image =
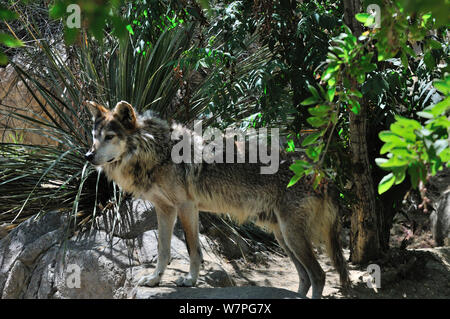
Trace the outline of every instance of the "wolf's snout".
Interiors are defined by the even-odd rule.
[[[92,162],[92,161],[94,158],[95,154],[91,151],[90,151],[86,153],[85,156],[85,160],[88,160],[86,161]]]

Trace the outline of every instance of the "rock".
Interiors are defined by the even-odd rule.
[[[151,230],[142,234],[140,238],[140,243],[139,245],[143,247],[138,251],[138,258],[140,262],[144,264],[149,263],[155,263],[157,260],[158,251],[157,247],[158,238],[158,234],[157,230]],[[171,259],[180,259],[189,260],[185,243],[175,236],[172,236],[171,247]]]
[[[226,287],[235,286],[235,283],[232,277],[217,263],[211,263],[204,265],[205,273],[200,280],[204,280],[207,284],[213,287]]]
[[[130,217],[130,227],[119,235],[109,234],[104,230],[96,229],[72,235],[62,244],[66,232],[67,216],[59,212],[49,212],[37,220],[29,219],[21,224],[0,241],[0,298],[60,299],[99,298],[225,298],[229,299],[244,298],[299,298],[296,293],[283,289],[255,287],[234,287],[234,281],[218,262],[221,258],[211,249],[211,242],[205,236],[199,235],[205,261],[202,266],[197,284],[199,288],[177,288],[175,282],[178,278],[187,274],[189,270],[189,258],[185,243],[176,234],[172,236],[171,251],[171,262],[162,278],[161,287],[135,287],[140,278],[154,270],[157,258],[157,229],[145,230],[152,225],[145,215],[147,211],[137,201],[132,205],[138,212]],[[138,221],[142,221],[146,225],[138,225]]]
[[[62,245],[62,240],[66,232],[67,216],[58,212],[49,212],[37,220],[31,218],[20,225],[0,241],[0,297],[5,298],[112,298],[126,298],[129,292],[144,273],[149,271],[147,267],[155,264],[157,260],[158,235],[156,229],[143,231],[152,226],[151,219],[143,216],[148,212],[142,202],[134,201],[131,208],[136,208],[136,213],[130,212],[130,227],[119,236],[115,235],[110,236],[105,230],[94,230],[82,232],[71,237]],[[189,269],[189,259],[185,243],[174,235],[171,244],[171,253],[172,265],[180,265]],[[232,284],[224,270],[220,266],[209,263],[207,274],[202,280],[218,286],[228,286]],[[205,238],[201,236],[202,247],[209,248]],[[177,270],[171,276],[178,277],[184,274]],[[166,278],[170,281],[171,273]],[[138,225],[140,221],[145,225]]]
[[[138,199],[125,199],[122,204],[119,210],[119,213],[121,217],[121,223],[114,226],[113,220],[113,216],[109,215],[102,216],[97,218],[97,222],[98,228],[119,237],[128,239],[137,237],[145,231],[153,229],[157,229],[157,219],[154,207],[149,201]]]
[[[449,244],[450,234],[450,188],[442,194],[438,201],[437,209],[430,214],[430,221],[433,238],[437,246],[442,246],[445,244]]]
[[[12,290],[5,290],[5,284],[12,285],[11,281],[13,279],[11,271],[18,260],[24,265],[31,265],[41,253],[48,249],[52,244],[60,241],[64,232],[65,216],[57,212],[50,212],[36,220],[32,217],[21,224],[21,225],[13,230],[4,238],[0,242],[0,294],[4,298],[15,297],[16,290],[13,295],[9,295]]]
[[[16,260],[11,270],[5,283],[2,295],[2,299],[11,299],[19,297],[24,286],[26,282],[26,279],[28,272],[25,266],[20,260]]]
[[[5,298],[125,298],[127,286],[126,279],[131,268],[139,264],[139,255],[146,255],[140,251],[139,242],[147,245],[146,249],[157,246],[156,235],[142,233],[140,240],[123,239],[115,236],[109,237],[105,231],[97,230],[82,233],[67,240],[64,246],[60,244],[65,233],[66,216],[58,212],[50,212],[37,220],[29,219],[20,225],[0,241],[0,297]]]
[[[129,268],[139,264],[133,250],[134,247],[127,241],[117,237],[108,238],[107,234],[103,231],[96,231],[90,235],[87,234],[81,238],[71,238],[67,244],[67,250],[64,257],[64,252],[61,248],[57,253],[56,260],[64,260],[64,264],[58,261],[50,272],[53,273],[53,278],[50,278],[53,283],[53,290],[62,298],[123,298],[122,288],[125,286],[126,273]],[[47,268],[53,265],[47,263]]]

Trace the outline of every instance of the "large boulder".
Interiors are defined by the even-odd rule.
[[[57,211],[50,212],[37,219],[31,218],[21,224],[0,241],[0,298],[123,298],[132,297],[132,292],[141,277],[153,271],[157,258],[157,234],[155,218],[145,215],[155,215],[148,204],[141,201],[135,201],[127,206],[128,211],[122,211],[122,217],[128,221],[123,227],[111,232],[111,225],[105,220],[98,222],[99,229],[89,230],[76,234],[65,240],[66,235],[67,216]],[[167,275],[162,278],[173,286],[176,278],[189,270],[189,259],[185,243],[174,234],[171,245],[171,262]],[[232,281],[220,265],[208,260],[204,265],[201,283],[206,287],[224,287],[233,285]],[[208,241],[201,235],[201,243],[207,255],[211,254]]]
[[[199,235],[205,261],[202,267],[196,288],[178,288],[175,283],[179,276],[185,275],[189,270],[189,256],[180,230],[175,231],[171,244],[171,261],[159,287],[138,287],[137,283],[141,277],[154,271],[157,258],[157,245],[158,237],[155,218],[145,215],[155,215],[148,204],[141,201],[130,202],[127,210],[122,211],[122,220],[128,220],[127,226],[111,230],[111,221],[105,220],[97,222],[98,228],[67,236],[67,215],[57,211],[49,212],[40,218],[31,218],[21,224],[0,241],[0,298],[37,298],[42,299],[63,298],[213,298],[241,299],[246,298],[299,298],[296,293],[283,289],[267,287],[236,287],[233,279],[222,266],[221,257],[214,252],[215,244],[205,236]]]
[[[131,218],[140,218],[141,225],[129,228],[124,237],[130,237],[134,230],[136,234],[135,238],[124,238],[113,235],[109,236],[105,230],[89,230],[73,236],[65,241],[67,218],[64,214],[55,211],[48,213],[36,220],[31,218],[20,225],[0,241],[0,298],[125,298],[133,280],[133,268],[139,265],[152,263],[156,261],[157,251],[157,239],[156,230],[145,231],[138,233],[137,228],[146,229],[152,222],[142,223],[145,218],[138,214]],[[188,259],[183,242],[175,236],[172,245],[172,259]]]

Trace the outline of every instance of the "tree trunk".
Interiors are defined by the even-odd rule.
[[[350,142],[351,158],[353,170],[353,179],[356,198],[356,202],[352,208],[350,248],[351,252],[351,262],[358,264],[363,264],[379,257],[381,251],[380,246],[379,226],[376,207],[375,196],[375,191],[369,162],[367,138],[367,119],[368,103],[364,98],[360,100],[361,109],[359,114],[350,113]],[[362,12],[361,4],[360,0],[344,0],[344,21],[351,29],[354,35],[359,36],[362,31],[362,27],[360,23],[356,21],[355,14]]]
[[[361,109],[359,114],[350,113],[350,139],[351,159],[353,170],[353,177],[356,199],[357,202],[352,206],[351,231],[351,240],[350,244],[351,254],[351,260],[353,263],[362,264],[379,257],[380,250],[379,226],[376,206],[374,185],[370,169],[367,145],[367,137],[366,133],[367,123],[367,104],[363,99],[361,102]]]

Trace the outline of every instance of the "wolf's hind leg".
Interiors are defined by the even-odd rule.
[[[154,286],[158,285],[165,270],[170,260],[171,238],[176,218],[176,210],[171,207],[166,207],[162,209],[155,207],[156,209],[158,224],[158,256],[157,265],[155,270],[153,274],[142,277],[139,281],[137,285]]]
[[[199,241],[199,219],[198,210],[194,203],[188,202],[181,205],[178,209],[178,215],[181,223],[184,230],[186,243],[190,259],[190,267],[189,274],[184,277],[180,277],[176,282],[178,286],[195,286],[199,273],[201,263],[203,258]]]
[[[286,222],[282,220],[280,223],[280,228],[285,242],[289,250],[293,252],[295,256],[301,263],[308,274],[310,280],[312,285],[312,298],[317,299],[321,298],[322,293],[325,283],[325,274],[315,256],[313,251],[311,242],[305,235],[299,227],[299,223],[294,220],[290,220]]]
[[[273,231],[274,235],[276,239],[280,245],[284,250],[293,262],[297,270],[299,278],[299,285],[298,292],[302,297],[306,297],[307,294],[311,286],[311,284],[308,273],[292,251],[288,247],[278,226],[277,225]]]

